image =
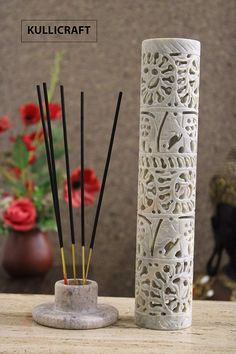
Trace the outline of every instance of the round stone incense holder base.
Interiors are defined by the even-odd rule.
[[[118,310],[112,306],[104,304],[97,304],[98,286],[95,281],[88,280],[84,286],[81,279],[77,279],[77,285],[74,285],[74,280],[69,278],[67,286],[62,280],[55,283],[55,302],[42,304],[33,309],[32,314],[34,321],[45,326],[64,329],[94,329],[108,326],[116,322],[118,318]]]

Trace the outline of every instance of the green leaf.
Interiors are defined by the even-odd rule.
[[[53,140],[55,144],[58,143],[60,143],[60,146],[63,138],[63,132],[61,126],[55,126],[55,123],[54,126],[53,125],[52,130]]]
[[[43,231],[57,231],[57,228],[56,223],[54,219],[42,219],[38,221],[38,227]]]
[[[53,96],[59,78],[61,63],[63,57],[65,52],[64,50],[57,52],[54,61],[54,65],[51,76],[50,84],[49,88],[48,97],[49,102],[50,102]]]
[[[33,200],[36,208],[39,214],[41,212],[42,208],[42,201],[44,194],[43,190],[41,189],[37,186],[38,187],[35,187],[33,195]]]
[[[31,173],[36,173],[40,172],[43,168],[47,167],[47,164],[45,152],[41,153],[37,158],[37,159],[32,166],[31,171],[33,172]]]
[[[22,181],[16,181],[6,180],[5,179],[4,184],[7,187],[5,188],[14,189],[16,192],[17,196],[24,196],[26,192],[26,188],[25,187],[21,182]]]
[[[7,231],[5,227],[5,225],[4,225],[2,220],[0,220],[0,235],[2,235],[6,234],[6,230]]]
[[[43,195],[44,194],[50,191],[50,183],[49,176],[48,174],[46,175],[40,175],[38,181],[38,187],[43,191]]]
[[[28,165],[29,157],[29,153],[21,137],[17,137],[17,139],[14,145],[13,149],[12,158],[16,167],[18,167],[21,169],[25,169]]]
[[[54,153],[55,159],[60,159],[64,154],[64,149],[60,147],[55,147],[54,149]]]

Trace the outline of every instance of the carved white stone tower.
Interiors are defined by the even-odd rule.
[[[192,313],[192,289],[195,207],[198,115],[199,79],[200,45],[199,41],[184,39],[151,39],[143,41],[142,48],[141,94],[139,164],[138,205],[137,228],[136,273],[136,302],[135,315],[137,324],[144,327],[158,329],[181,329],[191,325]]]

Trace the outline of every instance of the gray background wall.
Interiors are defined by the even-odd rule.
[[[138,144],[139,104],[140,54],[142,40],[153,37],[181,37],[198,39],[202,43],[199,142],[195,256],[195,270],[203,270],[213,244],[210,222],[212,210],[209,198],[209,180],[226,157],[227,153],[235,141],[235,79],[236,30],[235,26],[236,10],[236,0],[144,0],[125,0],[113,1],[97,0],[71,1],[53,0],[44,1],[0,0],[0,72],[1,82],[0,89],[1,105],[0,115],[8,114],[15,123],[19,123],[18,107],[24,102],[36,100],[35,84],[44,80],[48,81],[55,52],[60,49],[66,49],[61,71],[60,80],[66,87],[72,162],[74,168],[79,162],[78,97],[82,89],[86,94],[86,164],[95,168],[97,173],[101,178],[117,94],[119,90],[124,90],[124,97],[120,119],[101,217],[93,261],[93,276],[114,295],[122,290],[122,295],[131,295],[134,277]],[[68,44],[38,43],[20,43],[20,19],[98,19],[99,43]],[[95,208],[91,207],[86,209],[87,237],[91,234],[91,226]],[[57,240],[55,235],[50,235],[55,245],[55,262],[59,263]],[[68,231],[67,215],[65,210],[64,227]],[[1,135],[1,147],[8,143]],[[79,228],[79,215],[76,223]],[[0,243],[4,241],[1,236]]]

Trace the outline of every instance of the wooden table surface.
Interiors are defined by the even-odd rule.
[[[164,354],[169,353],[174,354],[178,353],[185,354],[196,353],[200,354],[209,353],[236,353],[236,303],[228,302],[194,301],[193,308],[193,327],[184,330],[168,332],[150,330],[139,328],[134,324],[134,298],[99,298],[99,302],[110,303],[118,308],[120,316],[119,321],[113,326],[101,329],[91,330],[63,330],[44,327],[32,322],[31,311],[34,306],[44,302],[53,301],[53,295],[32,295],[0,294],[0,353],[71,353],[99,353],[103,354],[124,353],[156,353]]]

